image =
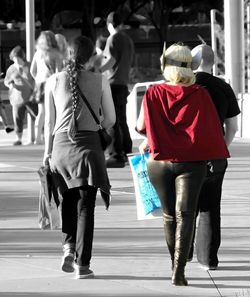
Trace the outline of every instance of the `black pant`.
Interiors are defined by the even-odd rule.
[[[128,91],[128,87],[124,85],[111,85],[111,90],[115,108],[116,114],[116,122],[112,129],[114,130],[113,137],[113,141],[109,149],[111,155],[121,156],[125,153],[126,154],[132,152],[132,141],[130,136],[129,129],[127,124],[126,111],[127,97],[129,93]]]
[[[150,179],[156,190],[158,194],[161,201],[163,212],[169,215],[175,215],[175,211],[189,211],[196,212],[198,201],[198,197],[206,172],[206,161],[196,162],[185,162],[177,163],[161,161],[154,161],[150,160],[148,163],[148,172]]]
[[[196,162],[188,162],[176,163],[161,161],[156,161],[150,160],[148,163],[148,171],[149,177],[159,196],[161,202],[163,213],[165,237],[172,260],[176,265],[185,266],[188,256],[194,230],[196,212],[200,190],[206,174],[206,161]]]
[[[11,106],[13,107],[12,108],[13,118],[15,130],[16,133],[21,133],[23,132],[23,128],[25,117],[26,108],[25,104],[15,104]]]
[[[209,161],[207,165],[207,175],[201,189],[199,201],[199,220],[197,228],[196,241],[196,247],[197,259],[199,263],[204,265],[211,266],[217,266],[219,261],[218,260],[218,251],[220,246],[221,240],[221,214],[220,210],[222,189],[222,185],[224,177],[225,172],[227,167],[227,159],[217,160]]]
[[[63,196],[62,209],[62,232],[63,246],[69,246],[76,250],[76,263],[81,266],[89,265],[91,260],[92,252],[92,248],[94,229],[94,214],[97,189],[91,186],[82,186],[84,187],[69,189],[64,192]]]

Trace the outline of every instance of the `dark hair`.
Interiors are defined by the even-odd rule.
[[[26,61],[26,58],[24,50],[20,47],[22,46],[17,45],[19,46],[14,47],[11,51],[9,55],[10,60],[11,60],[12,62],[14,57],[18,57],[22,59],[24,61]]]
[[[39,48],[39,41],[44,38],[46,42],[46,47],[48,47],[42,50],[49,50],[50,48],[54,48],[58,49],[58,47],[57,42],[55,38],[55,34],[51,31],[49,30],[45,30],[47,31],[42,31],[39,36],[37,40],[37,45]]]
[[[80,37],[75,38],[70,46],[70,51],[69,58],[66,65],[66,70],[69,76],[69,84],[72,94],[72,107],[73,111],[75,111],[77,107],[79,99],[79,95],[77,90],[78,78],[79,71],[84,68],[85,65],[93,54],[94,52],[94,45],[92,41],[88,38],[83,36],[78,36]]]
[[[94,52],[94,45],[92,41],[88,38],[84,36],[80,36],[76,38],[75,38],[70,46],[69,51],[69,61],[73,62],[74,63],[77,70],[78,70],[85,67],[84,66],[88,61],[93,54]]]
[[[106,23],[108,24],[111,23],[114,27],[115,28],[121,24],[122,23],[121,19],[118,14],[119,13],[113,12],[111,12],[107,17]]]

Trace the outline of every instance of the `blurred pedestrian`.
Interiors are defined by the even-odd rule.
[[[94,214],[97,189],[99,188],[108,208],[110,191],[110,186],[105,164],[105,160],[98,132],[99,128],[81,96],[79,90],[85,95],[89,103],[104,128],[110,128],[115,122],[115,112],[109,84],[107,80],[103,75],[90,71],[93,65],[95,48],[90,39],[81,36],[75,39],[70,50],[70,58],[66,70],[53,75],[48,79],[45,90],[45,141],[44,166],[49,165],[58,182],[57,186],[62,195],[62,223],[63,247],[64,255],[62,261],[62,270],[66,272],[72,272],[76,269],[76,278],[87,278],[93,276],[93,271],[89,269],[91,257],[94,227]]]
[[[199,220],[197,228],[196,241],[196,246],[197,260],[205,270],[211,269],[214,270],[218,268],[218,252],[221,241],[221,213],[220,215],[221,204],[222,186],[225,172],[228,164],[226,157],[219,160],[210,159],[207,163],[207,174],[200,193],[199,204]],[[220,121],[226,144],[230,145],[238,129],[238,122],[237,117],[240,112],[236,97],[230,85],[221,79],[212,75],[212,68],[214,64],[214,53],[211,47],[205,44],[202,44],[195,47],[192,51],[193,61],[193,65],[196,69],[196,83],[204,87],[209,92],[217,111]]]
[[[95,57],[93,65],[93,71],[96,72],[100,72],[100,68],[103,60],[103,49],[101,47],[100,38],[97,38],[95,48]]]
[[[206,160],[228,158],[229,154],[224,140],[219,121],[214,105],[207,91],[195,83],[195,77],[191,67],[192,58],[190,50],[181,44],[174,44],[164,51],[161,60],[161,66],[166,83],[158,84],[151,87],[146,91],[137,124],[137,131],[146,131],[147,138],[140,146],[141,153],[150,148],[151,158],[148,162],[148,171],[149,177],[159,196],[162,206],[165,237],[172,261],[172,284],[185,287],[188,283],[184,274],[184,270],[188,257],[194,229],[198,199],[200,190],[206,174]]]
[[[59,33],[57,33],[56,35],[55,33],[55,38],[57,42],[58,48],[62,56],[63,65],[64,67],[68,58],[68,43],[64,35]]]
[[[127,154],[132,152],[132,142],[127,124],[126,113],[126,108],[128,92],[128,87],[129,75],[133,58],[134,50],[133,40],[122,30],[122,24],[121,19],[117,13],[111,12],[108,16],[106,21],[108,30],[110,34],[106,42],[106,45],[103,54],[104,58],[100,71],[106,73],[111,86],[112,95],[114,102],[116,113],[116,122],[113,128],[113,142],[109,149],[109,157],[106,161],[107,167],[125,167],[126,155]]]
[[[23,128],[25,119],[26,109],[25,103],[29,101],[34,89],[34,81],[30,73],[30,64],[31,63],[27,62],[24,50],[18,45],[12,49],[9,55],[10,60],[14,63],[8,67],[4,81],[4,83],[9,89],[9,99],[12,106],[13,118],[16,135],[17,138],[13,145],[22,145]]]
[[[7,116],[6,112],[6,108],[0,96],[0,115],[2,122],[3,125],[6,133],[10,133],[14,131],[14,129],[9,125]],[[1,72],[0,75],[1,79],[4,73]]]
[[[55,36],[52,31],[42,31],[37,39],[36,50],[31,63],[31,74],[35,80],[36,88],[36,100],[38,104],[38,114],[36,118],[35,125],[35,144],[43,144],[42,136],[44,124],[44,88],[47,78],[56,72],[61,70],[63,66],[62,57],[59,51]]]
[[[15,130],[13,128],[9,126],[7,117],[5,109],[5,106],[1,98],[0,99],[0,116],[2,120],[2,123],[4,127],[6,133],[10,133],[11,132]]]

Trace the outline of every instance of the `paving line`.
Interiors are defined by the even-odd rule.
[[[224,297],[223,296],[220,291],[213,278],[208,269],[207,272],[214,285],[216,289],[219,294],[220,297]]]
[[[0,167],[1,169],[4,168],[18,168],[27,169],[33,172],[37,171],[39,169],[37,168],[36,168],[25,166],[14,165],[5,163],[0,163]],[[17,172],[15,171],[10,171],[13,172]]]
[[[23,263],[22,261],[22,265],[25,266],[34,268],[38,269],[38,268],[40,269],[57,272],[60,272],[60,270],[58,269],[49,268],[43,265],[44,266],[39,266],[36,264],[31,264]],[[20,261],[10,259],[0,258],[0,260],[4,260],[2,261],[13,264],[19,264],[20,266]],[[34,257],[23,257],[21,258],[21,257],[17,259],[22,259],[26,258],[25,259],[29,258],[30,259]],[[41,257],[36,257],[39,258]],[[47,256],[46,258],[48,258]],[[57,258],[58,260],[58,257]]]
[[[44,255],[30,255],[26,254],[24,255],[20,255],[16,254],[16,255],[11,254],[7,254],[4,256],[0,256],[0,261],[3,260],[6,262],[10,261],[7,259],[34,259],[32,258],[36,259],[40,258],[45,259],[43,258],[54,259],[59,259],[57,258],[61,256]]]
[[[13,165],[4,163],[0,163],[0,168],[9,168],[16,167],[16,165]]]
[[[136,193],[133,192],[131,192],[133,193],[124,191],[116,190],[112,190],[111,188],[111,193],[120,193],[129,195],[133,195]]]
[[[249,199],[249,196],[243,196],[240,194],[236,195],[224,194],[223,196],[226,198],[234,198],[239,199],[240,196],[240,198]]]

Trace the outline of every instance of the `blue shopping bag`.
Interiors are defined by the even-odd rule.
[[[149,178],[147,168],[147,161],[150,155],[149,153],[144,153],[146,154],[137,154],[130,156],[129,157],[130,166],[132,171],[134,181],[135,191],[142,203],[144,212],[145,215],[149,214],[153,212],[157,209],[161,209],[161,204],[158,195]]]

